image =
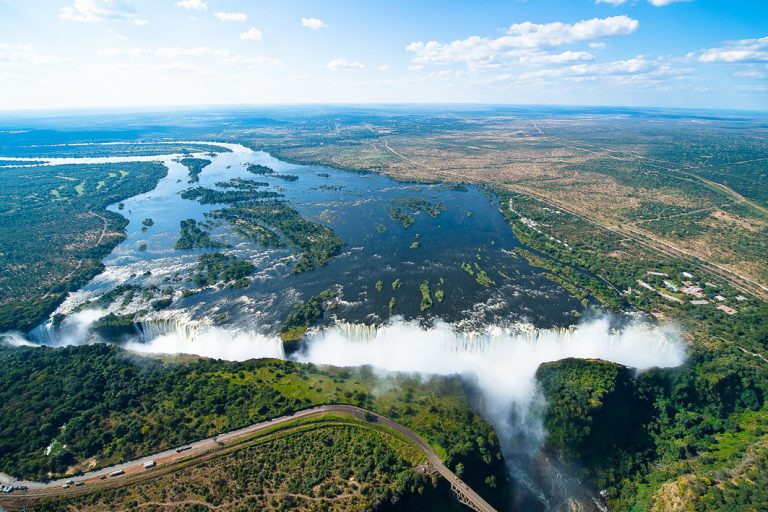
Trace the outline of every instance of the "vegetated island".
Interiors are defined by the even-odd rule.
[[[211,160],[191,157],[179,159],[179,161],[181,164],[188,168],[189,177],[188,183],[194,183],[199,181],[199,176],[203,169],[212,163]]]

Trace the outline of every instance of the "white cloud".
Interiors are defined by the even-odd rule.
[[[44,66],[62,63],[68,60],[57,55],[41,52],[35,45],[25,44],[4,44],[0,43],[0,68],[11,67],[18,68],[21,72],[27,68],[31,69],[37,66]]]
[[[766,78],[768,75],[760,71],[752,70],[753,71],[735,72],[734,76],[739,78],[762,79]]]
[[[309,28],[313,30],[318,30],[324,28],[328,26],[325,22],[319,19],[315,18],[301,18],[301,26]]]
[[[200,0],[180,0],[175,3],[175,7],[182,8],[187,10],[191,10],[202,11],[207,10],[208,6],[207,2]]]
[[[109,48],[99,52],[99,56],[112,57],[117,57],[121,56],[130,57],[151,57],[163,59],[174,59],[186,57],[212,57],[223,58],[228,57],[232,54],[228,50],[220,49],[214,49],[207,47],[160,47],[155,49],[137,48]]]
[[[110,48],[100,51],[99,55],[103,57],[128,57],[136,59],[142,59],[146,58],[172,62],[174,69],[188,69],[191,65],[183,61],[183,59],[211,59],[215,63],[221,65],[233,65],[260,68],[274,67],[283,64],[279,59],[262,56],[246,56],[238,54],[234,54],[228,50],[205,47],[160,47],[152,49],[140,47],[132,48]]]
[[[115,21],[123,21],[139,26],[147,24],[147,20],[139,16],[132,4],[129,0],[74,0],[73,5],[62,7],[59,12],[59,18],[69,21],[86,22]]]
[[[602,4],[600,3],[609,4],[615,6],[623,5],[628,1],[626,0],[595,0],[596,5],[597,4]]]
[[[602,50],[600,49],[605,49],[607,45],[603,42],[594,42],[589,44],[590,49]]]
[[[247,14],[243,13],[235,12],[216,12],[215,15],[219,20],[226,22],[243,22],[247,21]]]
[[[445,43],[435,41],[423,42],[413,42],[407,46],[406,50],[415,53],[414,64],[441,63],[453,63],[462,62],[474,65],[492,65],[502,56],[504,51],[510,49],[535,49],[591,41],[602,38],[630,34],[637,30],[639,22],[625,15],[605,18],[596,18],[571,24],[557,23],[538,24],[527,22],[511,25],[507,31],[507,35],[495,39],[472,36],[466,39]]]
[[[578,51],[567,51],[557,54],[538,53],[536,54],[522,55],[516,62],[523,64],[558,64],[583,61],[590,61],[594,60],[594,56],[588,52]]]
[[[359,63],[361,62],[352,61],[342,58],[338,58],[331,61],[327,64],[327,68],[335,71],[338,70],[361,70],[366,68],[365,64]]]
[[[511,42],[513,46],[532,48],[544,46],[555,46],[593,40],[605,37],[632,34],[638,27],[640,22],[626,16],[622,15],[605,18],[595,18],[578,22],[574,24],[566,24],[558,22],[543,24],[536,24],[529,22],[511,25],[507,32],[512,38]]]
[[[768,92],[768,86],[766,85],[743,85],[741,86],[737,86],[737,89],[742,91],[749,92]]]
[[[259,41],[263,39],[263,35],[261,31],[254,27],[251,27],[249,30],[241,34],[240,37],[241,40],[255,41]]]
[[[669,69],[661,66],[658,62],[646,59],[642,54],[630,59],[592,64],[577,64],[564,67],[543,69],[519,75],[515,78],[520,81],[527,81],[535,79],[553,78],[592,79],[612,76],[635,75],[652,73],[669,74]]]
[[[232,55],[218,61],[222,64],[262,68],[278,66],[282,64],[281,60],[269,57],[259,56],[254,57],[239,55]]]
[[[649,3],[654,6],[659,7],[666,6],[674,3],[687,2],[692,0],[648,0]]]
[[[709,49],[699,56],[699,61],[706,63],[741,63],[768,62],[768,36],[757,39],[747,39],[731,42],[722,47]]]

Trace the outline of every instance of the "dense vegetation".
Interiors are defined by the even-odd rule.
[[[197,200],[202,204],[228,204],[251,200],[261,199],[276,198],[283,197],[280,193],[271,191],[250,189],[240,190],[230,190],[222,191],[201,187],[198,187],[186,190],[181,193],[182,198],[190,200]]]
[[[544,423],[546,434],[547,449],[555,453],[561,460],[569,462],[582,478],[590,479],[600,485],[607,484],[600,477],[628,472],[637,469],[638,461],[633,458],[648,457],[652,445],[651,438],[645,428],[651,416],[651,405],[639,396],[631,370],[617,364],[601,361],[569,359],[544,364],[539,367],[536,377],[542,389],[546,404]]]
[[[69,165],[49,167],[4,168],[0,174],[0,282],[0,330],[16,329],[27,330],[41,322],[70,291],[78,288],[101,270],[101,259],[123,239],[127,220],[121,215],[105,210],[106,206],[132,196],[149,191],[167,171],[161,164],[136,162],[123,164]]]
[[[178,161],[188,169],[190,178],[188,182],[191,183],[198,182],[200,173],[202,172],[204,168],[211,164],[211,160],[198,158],[188,157],[189,158],[184,158]]]
[[[236,288],[246,287],[249,283],[248,276],[255,270],[255,266],[250,262],[240,259],[233,255],[224,255],[220,253],[207,253],[199,256],[197,270],[193,279],[198,286],[207,286],[216,284],[220,282],[227,283]]]
[[[51,145],[51,132],[34,130],[27,133],[33,138],[28,146],[21,143],[20,137],[15,137],[12,144],[3,148],[3,154],[11,153],[16,157],[36,157],[73,158],[164,155],[180,154],[185,155],[193,153],[225,153],[231,151],[227,148],[205,144],[161,143],[112,143],[103,145],[97,144],[71,144]],[[56,134],[60,137],[64,135],[60,131]],[[105,133],[100,131],[101,136]]]
[[[274,174],[274,170],[269,167],[258,164],[248,164],[247,171],[256,175],[261,175],[261,176]]]
[[[226,247],[226,244],[219,242],[213,240],[208,232],[201,229],[195,219],[188,219],[180,221],[180,235],[175,245],[176,250],[184,250],[198,248],[217,248]]]
[[[370,370],[333,369],[273,360],[254,360],[238,363],[190,358],[166,361],[134,355],[115,346],[99,345],[62,348],[14,348],[0,343],[0,470],[15,476],[38,478],[81,470],[88,461],[100,466],[169,448],[317,404],[347,403],[375,410],[418,432],[431,444],[452,468],[461,463],[467,470],[464,478],[481,493],[492,497],[502,491],[505,472],[494,430],[469,409],[463,386],[458,378],[436,378],[425,381],[419,378],[393,377],[385,388]],[[499,487],[490,487],[482,481],[494,475]]]
[[[750,495],[763,501],[768,497],[744,479],[749,472],[758,480],[762,477],[754,459],[765,455],[763,437],[768,427],[768,410],[764,405],[768,390],[768,380],[763,361],[727,346],[713,351],[693,349],[690,362],[681,368],[647,371],[634,380],[629,369],[607,362],[568,360],[542,365],[537,375],[548,404],[545,416],[547,448],[583,480],[596,488],[607,489],[614,508],[646,510],[663,503],[670,486],[683,488],[704,478],[730,493],[732,500]],[[734,479],[743,481],[746,488],[738,489],[732,485]],[[706,487],[701,494],[711,493]]]
[[[253,190],[262,187],[268,187],[270,183],[238,178],[232,178],[225,182],[218,182],[214,185],[221,188],[231,188],[243,190]]]
[[[386,431],[369,429],[366,425],[350,420],[329,418],[328,420],[299,423],[298,427],[268,435],[233,453],[189,467],[148,482],[99,493],[84,498],[42,504],[38,510],[57,509],[95,511],[121,506],[130,508],[155,503],[198,502],[223,510],[323,510],[327,511],[382,510],[405,510],[416,501],[428,500],[441,504],[443,510],[458,510],[459,505],[444,491],[439,493],[434,489],[438,481],[430,476],[419,475],[412,468],[422,461],[420,452]]]
[[[326,290],[312,297],[304,305],[296,305],[295,311],[289,315],[280,328],[280,337],[284,343],[289,343],[298,341],[302,339],[307,329],[317,323],[324,316],[326,306],[329,302],[337,297],[337,293],[332,290]]]
[[[266,241],[269,245],[278,244],[277,238],[270,235],[271,231],[257,227],[264,225],[278,229],[286,239],[295,247],[301,251],[301,255],[293,270],[297,273],[311,270],[324,264],[331,258],[339,253],[343,245],[342,241],[330,228],[303,218],[299,213],[285,202],[281,201],[253,201],[232,206],[213,214],[226,219],[246,234],[254,233],[254,238],[261,242]]]

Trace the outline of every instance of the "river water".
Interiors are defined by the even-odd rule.
[[[292,357],[300,361],[343,366],[373,365],[381,370],[464,376],[483,398],[477,406],[498,432],[511,472],[529,489],[542,509],[556,508],[569,497],[549,495],[526,477],[519,464],[519,439],[523,438],[533,451],[542,437],[541,420],[532,412],[538,398],[534,375],[539,364],[568,357],[600,358],[639,368],[680,365],[686,353],[674,330],[629,321],[617,332],[611,320],[594,312],[579,321],[586,308],[512,251],[521,245],[499,211],[496,199],[479,188],[397,182],[384,176],[287,163],[237,144],[218,144],[230,151],[190,155],[213,161],[200,175],[199,183],[189,184],[188,170],[177,161],[181,155],[84,158],[43,158],[36,154],[31,160],[46,160],[47,164],[162,161],[169,171],[153,190],[108,207],[128,218],[127,237],[104,261],[105,270],[64,301],[57,313],[70,314],[57,331],[45,326],[37,331],[37,339],[53,344],[94,342],[88,325],[109,311],[126,313],[147,308],[137,299],[121,308],[116,304],[104,310],[75,311],[77,306],[123,283],[174,289],[174,301],[170,309],[145,315],[140,334],[123,343],[132,350],[157,353],[190,353],[233,360],[255,357],[285,357],[276,331],[295,305],[324,290],[337,289],[341,300],[319,329],[309,333],[304,349]],[[331,227],[345,243],[342,253],[314,271],[293,275],[290,262],[298,256],[289,248],[267,249],[242,236],[225,223],[218,223],[211,231],[213,238],[232,246],[220,251],[251,261],[257,269],[248,288],[218,287],[184,298],[180,294],[195,270],[198,255],[209,250],[175,250],[182,219],[207,220],[206,213],[223,205],[203,205],[180,197],[180,192],[192,186],[213,187],[232,178],[266,181],[306,218]],[[414,214],[415,222],[407,228],[389,218],[386,209],[396,201],[415,197],[446,206],[435,218],[423,213]],[[422,312],[420,284],[425,281],[444,292],[445,300]],[[291,182],[248,173],[247,164],[267,165],[280,174],[296,175],[300,179]],[[481,268],[494,283],[486,287],[475,279]],[[143,230],[142,220],[152,218],[155,224]],[[389,302],[394,296],[397,305],[390,315]],[[470,264],[475,276],[461,267]]]
[[[108,207],[128,218],[127,237],[104,261],[105,271],[67,299],[58,312],[66,313],[83,301],[124,283],[177,287],[177,298],[170,310],[154,316],[165,322],[171,317],[209,325],[215,316],[219,327],[241,329],[265,335],[274,334],[294,305],[325,289],[338,289],[342,300],[332,314],[332,322],[379,324],[387,322],[392,315],[428,323],[438,318],[466,331],[483,331],[487,325],[502,326],[526,325],[544,328],[568,326],[583,312],[583,306],[512,251],[521,245],[499,212],[495,198],[474,187],[457,187],[396,182],[384,176],[287,163],[236,144],[220,144],[230,152],[191,155],[212,160],[194,184],[188,183],[187,169],[177,161],[180,155],[49,159],[50,164],[161,160],[170,172],[153,190]],[[181,199],[180,192],[192,186],[216,188],[216,184],[233,178],[266,181],[306,218],[330,226],[344,241],[342,253],[312,272],[292,274],[289,262],[297,257],[289,248],[265,249],[221,223],[212,230],[213,237],[233,247],[223,251],[251,261],[258,270],[247,289],[217,288],[181,299],[180,288],[193,271],[199,254],[210,250],[179,251],[174,248],[182,219],[208,220],[204,214],[223,205],[201,205],[196,201]],[[408,229],[390,218],[386,210],[396,201],[417,197],[446,207],[435,219],[423,212],[414,214],[415,222]],[[299,176],[294,182],[250,174],[245,167],[251,163],[269,166],[279,173]],[[442,289],[445,299],[422,312],[420,285],[427,280],[432,292]],[[485,271],[494,284],[488,287],[477,282],[478,268]],[[143,231],[142,220],[152,218],[155,225]],[[390,315],[389,303],[392,297],[397,303]],[[474,276],[461,267],[471,264]],[[393,290],[392,283],[399,279],[400,286]],[[381,292],[374,286],[382,280]]]

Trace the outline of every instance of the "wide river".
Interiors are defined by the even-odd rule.
[[[174,302],[168,310],[148,314],[142,324],[142,335],[124,343],[132,350],[159,353],[183,352],[238,360],[254,357],[285,357],[276,331],[295,305],[324,290],[337,289],[342,299],[320,328],[310,333],[303,350],[292,357],[301,361],[344,366],[372,365],[383,370],[463,376],[481,394],[479,409],[497,430],[512,474],[530,489],[543,509],[557,508],[572,493],[568,490],[543,490],[527,479],[521,463],[521,438],[527,454],[542,440],[541,420],[531,413],[538,398],[534,375],[539,364],[568,357],[600,358],[639,368],[681,365],[686,351],[674,329],[638,321],[621,322],[622,330],[616,331],[612,319],[583,305],[513,252],[521,245],[502,216],[495,198],[477,187],[397,182],[384,176],[287,163],[240,145],[215,143],[229,151],[193,155],[211,160],[194,185],[189,183],[188,169],[177,161],[181,155],[80,158],[33,157],[51,164],[162,161],[170,171],[153,190],[109,207],[128,218],[127,237],[104,261],[105,270],[64,302],[58,312],[69,313],[80,304],[122,284],[174,289]],[[182,219],[207,222],[206,212],[223,207],[182,199],[180,192],[192,186],[212,187],[234,178],[266,181],[306,218],[331,227],[345,243],[342,253],[312,272],[292,274],[290,261],[297,256],[291,249],[265,249],[234,231],[227,223],[216,223],[211,236],[232,246],[222,251],[251,261],[258,270],[247,288],[214,287],[186,298],[180,297],[203,250],[175,250]],[[58,332],[39,328],[37,340],[52,344],[91,343],[88,325],[109,310],[83,311],[69,315]],[[386,213],[397,201],[415,198],[445,207],[437,217],[416,212],[413,225],[405,228]],[[433,293],[442,289],[445,299],[422,312],[420,285],[426,281]],[[278,174],[299,176],[295,182],[248,173],[248,163],[272,167]],[[142,305],[130,303],[119,312],[137,311]],[[144,230],[143,219],[152,218],[155,224]],[[477,282],[481,270],[492,283]],[[394,297],[397,305],[390,314],[390,298]]]

